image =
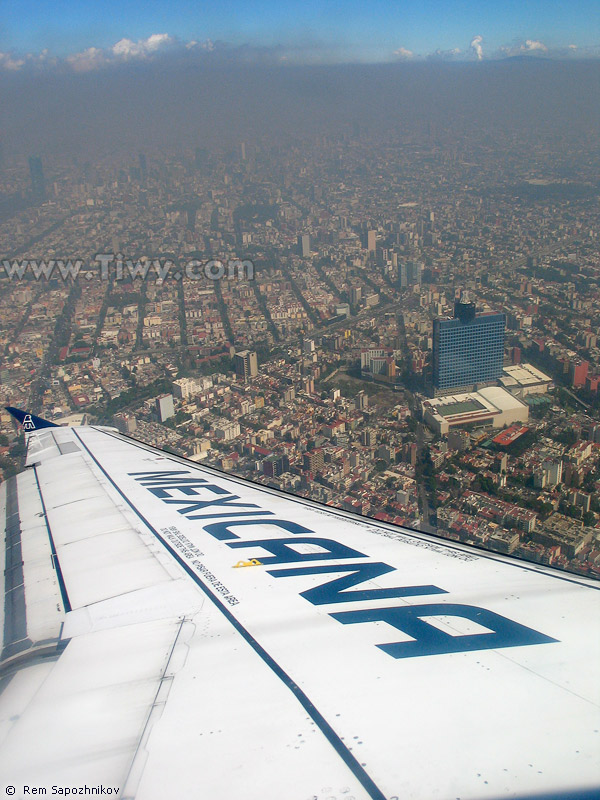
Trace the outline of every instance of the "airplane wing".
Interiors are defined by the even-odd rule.
[[[40,427],[34,418],[28,437],[27,470],[0,486],[5,593],[0,685],[0,791],[13,796],[82,794],[144,799],[201,798],[208,800],[367,800],[600,797],[600,585],[593,581],[352,515],[189,462],[100,427]]]

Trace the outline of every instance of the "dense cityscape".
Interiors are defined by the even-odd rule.
[[[2,160],[0,167],[0,400],[63,424],[82,421],[114,426],[127,435],[202,463],[356,513],[585,574],[600,575],[600,269],[597,141],[591,134],[566,143],[558,134],[537,131],[526,144],[500,129],[453,138],[427,124],[418,132],[381,136],[355,123],[332,135],[272,141],[239,142],[235,148],[113,153],[95,161],[63,157]],[[0,416],[0,479],[20,471],[26,444],[7,412]],[[481,340],[462,335],[479,327],[484,333]]]

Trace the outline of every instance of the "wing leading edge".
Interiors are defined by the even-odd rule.
[[[0,510],[6,521],[5,562],[23,567],[6,578],[0,771],[11,785],[111,785],[123,797],[199,796],[214,798],[462,798],[531,797],[570,792],[600,793],[598,583],[343,513],[191,463],[101,428],[57,428],[30,433],[29,470],[1,489]]]

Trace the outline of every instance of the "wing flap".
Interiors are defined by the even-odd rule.
[[[45,522],[43,508],[33,473],[25,473],[7,481],[3,486],[4,544],[2,562],[5,585],[3,640],[1,667],[35,654],[40,655],[47,650],[54,651],[59,640],[64,614],[64,607]]]
[[[71,607],[75,609],[171,580],[173,572],[169,573],[159,559],[160,555],[151,538],[141,532],[124,507],[119,508],[108,494],[102,481],[80,452],[62,457],[60,472],[53,461],[36,467],[41,491],[44,497],[47,519],[54,541]]]
[[[28,635],[33,642],[55,642],[59,640],[65,611],[60,585],[54,563],[51,543],[49,537],[43,508],[34,473],[28,472],[18,476],[19,513],[22,532],[21,539],[28,627]]]
[[[46,787],[49,794],[52,785],[79,786],[103,784],[122,787],[133,759],[175,643],[181,624],[176,618],[95,632],[71,640],[29,702],[24,702],[4,744],[0,756],[0,775],[9,776],[13,785]],[[34,742],[35,758],[31,757]]]

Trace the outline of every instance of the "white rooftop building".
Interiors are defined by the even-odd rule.
[[[172,383],[173,395],[177,398],[187,400],[195,395],[199,394],[213,386],[213,379],[209,375],[195,378],[182,378],[177,380]]]
[[[502,375],[500,379],[500,384],[513,395],[520,397],[524,397],[530,394],[545,394],[552,383],[552,379],[532,365],[527,363],[512,366],[504,367]]]
[[[432,430],[444,435],[454,428],[469,429],[485,427],[501,428],[514,423],[527,421],[529,410],[525,403],[501,387],[491,386],[473,392],[444,396],[423,401],[422,406],[424,420]]]

